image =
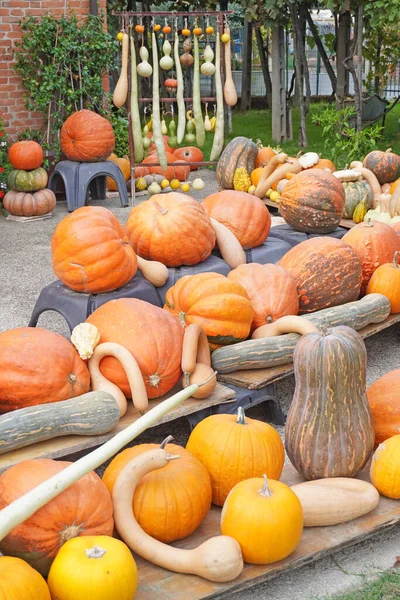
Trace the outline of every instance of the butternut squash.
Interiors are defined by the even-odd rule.
[[[210,218],[216,237],[218,247],[221,254],[226,263],[233,269],[242,264],[246,264],[246,256],[240,243],[232,232],[224,225],[212,218]]]
[[[277,336],[290,333],[296,333],[302,335],[318,331],[318,328],[312,323],[302,317],[289,315],[279,318],[275,322],[261,326],[254,331],[252,335],[252,339],[265,338]]]
[[[288,155],[283,153],[279,153],[272,157],[272,158],[265,167],[264,167],[255,190],[255,195],[260,198],[264,198],[269,188],[265,184],[265,183],[278,166],[287,163]]]
[[[188,550],[173,547],[156,540],[143,531],[137,522],[133,513],[132,500],[136,487],[140,479],[152,471],[166,466],[170,460],[179,459],[179,456],[171,455],[161,448],[143,453],[129,462],[120,473],[114,486],[112,494],[115,524],[117,531],[124,542],[136,553],[152,563],[169,570],[180,573],[194,574],[209,580],[217,582],[226,582],[235,579],[241,572],[243,568],[243,561],[240,546],[234,539],[228,536],[217,536],[208,540],[196,548]]]
[[[259,198],[263,198],[267,192],[273,185],[286,177],[288,173],[296,174],[301,172],[302,168],[301,164],[297,161],[289,162],[276,168],[272,174],[266,179],[263,185],[259,191],[260,194],[264,194]],[[257,192],[257,187],[256,190],[256,195],[258,195]],[[266,168],[269,166],[268,164]]]
[[[150,261],[142,258],[137,255],[137,260],[138,268],[142,273],[145,278],[155,287],[160,287],[164,285],[168,279],[168,269],[163,263],[156,261]]]
[[[291,486],[292,491],[297,495],[303,507],[304,525],[308,527],[333,525],[350,521],[370,512],[375,509],[379,502],[379,493],[373,485],[365,481],[351,478],[337,477],[309,481]]]
[[[198,323],[193,323],[185,328],[182,352],[181,368],[184,375],[191,374],[195,371],[196,363],[201,363],[211,367],[210,351],[207,337],[202,327]]]
[[[225,72],[225,82],[223,90],[225,102],[228,106],[232,107],[237,104],[237,94],[234,82],[233,82],[231,66],[231,46],[230,42],[224,45]],[[224,33],[230,36],[230,32],[229,28],[225,28]],[[217,69],[219,66],[217,63]]]
[[[113,102],[116,107],[122,107],[125,103],[127,99],[128,93],[128,65],[129,43],[129,35],[123,32],[122,45],[121,66],[121,70],[119,78],[113,94]]]

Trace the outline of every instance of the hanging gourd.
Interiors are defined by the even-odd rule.
[[[168,133],[168,129],[166,125],[165,118],[165,113],[163,113],[163,117],[161,123],[161,129],[162,135],[167,135]]]
[[[142,45],[139,51],[139,55],[142,62],[137,65],[137,71],[138,75],[144,78],[147,78],[151,76],[153,71],[152,67],[148,61],[149,57],[149,53],[146,47]]]
[[[159,24],[155,24],[153,28],[154,32],[157,32],[161,30],[161,25]]]
[[[137,69],[135,44],[133,36],[130,36],[131,62],[131,89],[130,91],[131,127],[134,145],[134,156],[135,162],[139,163],[143,160],[145,153],[145,147],[143,141],[141,127],[138,93],[138,82]],[[129,176],[130,174],[130,166],[129,168]]]
[[[210,45],[208,43],[207,45],[204,52],[204,58],[205,62],[201,65],[200,70],[203,75],[207,76],[211,76],[215,74],[216,67],[215,66],[212,61],[213,61],[214,57],[214,53]]]
[[[194,61],[194,57],[190,53],[192,49],[192,42],[190,37],[187,37],[183,43],[183,49],[184,53],[180,56],[180,64],[186,68],[190,68],[193,65]]]
[[[205,110],[204,127],[206,132],[210,132],[212,130],[212,126],[208,113],[208,103],[205,103]]]
[[[164,55],[161,59],[160,62],[160,66],[163,70],[167,71],[172,69],[173,65],[173,60],[171,56],[170,56],[172,49],[170,42],[166,39],[163,44],[163,51]]]
[[[171,28],[168,24],[166,18],[165,20],[165,24],[162,30],[165,35],[169,34],[170,32],[171,34]]]
[[[167,91],[171,93],[176,94],[177,90],[178,82],[176,79],[172,78],[165,80],[164,84]]]
[[[187,20],[185,17],[185,25],[183,29],[182,30],[182,35],[186,37],[189,37],[190,35],[190,30],[188,28]]]
[[[125,104],[128,94],[128,66],[129,44],[129,37],[124,31],[123,35],[122,42],[121,70],[119,78],[113,94],[113,102],[116,107],[121,107]]]
[[[212,34],[214,33],[214,29],[209,23],[209,19],[207,16],[206,25],[206,32],[207,36]]]
[[[229,106],[235,106],[237,103],[237,94],[234,82],[232,77],[231,62],[230,30],[225,26],[225,31],[221,38],[224,43],[224,36],[228,36],[228,42],[225,43],[225,49],[224,53],[225,63],[225,82],[223,91],[225,103]]]
[[[193,86],[193,111],[195,123],[196,135],[196,145],[201,148],[205,142],[205,132],[203,119],[201,105],[200,76],[199,46],[198,38],[196,33],[194,40],[194,63]],[[194,32],[197,31],[195,27]]]
[[[186,129],[187,132],[185,136],[185,141],[189,144],[194,144],[196,141],[196,137],[194,133],[194,125],[193,121],[188,120],[190,121],[187,122]]]
[[[169,136],[168,143],[171,148],[177,148],[178,144],[178,142],[176,132],[176,123],[174,117],[174,113],[173,104],[171,107],[171,120],[168,127],[169,131]]]

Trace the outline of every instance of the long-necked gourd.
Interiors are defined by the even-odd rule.
[[[179,145],[182,142],[185,134],[186,120],[184,96],[184,86],[182,69],[181,62],[179,56],[179,38],[177,32],[175,34],[174,51],[175,65],[176,69],[177,85],[176,99],[177,99],[178,122],[177,133],[177,141]]]
[[[164,55],[160,60],[160,66],[163,70],[167,71],[172,69],[174,63],[172,57],[170,56],[172,49],[170,42],[166,39],[163,44],[163,51]]]
[[[119,78],[113,94],[113,102],[116,107],[122,107],[125,103],[127,99],[128,93],[128,67],[129,45],[129,36],[124,31],[122,41],[121,70]]]
[[[229,40],[224,46],[225,70],[224,96],[225,102],[227,105],[232,107],[237,104],[237,94],[235,86],[232,75],[231,64],[231,54],[230,31],[228,28],[225,28],[225,34],[229,35]]]
[[[153,67],[148,63],[149,54],[147,49],[143,44],[139,50],[139,54],[141,61],[137,66],[137,71],[138,75],[144,78],[147,78],[151,76],[153,72]]]
[[[217,103],[216,116],[216,121],[214,137],[210,159],[212,161],[218,160],[223,149],[224,143],[224,106],[222,84],[220,66],[220,37],[217,31],[216,38],[216,52],[215,63],[217,67],[215,73],[216,103]]]
[[[135,43],[132,34],[130,37],[131,59],[131,97],[130,101],[131,115],[131,123],[134,146],[134,154],[135,162],[140,163],[144,157],[144,149],[139,108],[138,95],[137,67],[136,60],[136,56]]]
[[[153,78],[153,86],[152,115],[152,125],[154,140],[158,161],[163,170],[167,171],[167,160],[163,136],[161,130],[160,104],[159,91],[158,53],[156,36],[153,30],[152,35],[152,52],[154,69]]]
[[[196,144],[201,148],[205,142],[205,132],[203,119],[201,105],[200,76],[199,51],[198,37],[195,34],[194,39],[194,63],[193,86],[193,110],[196,132]]]

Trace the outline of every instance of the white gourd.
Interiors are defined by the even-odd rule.
[[[163,70],[167,71],[172,69],[173,67],[173,60],[171,56],[170,56],[172,49],[170,42],[167,40],[165,40],[163,46],[163,51],[164,55],[161,59],[160,62],[160,66]]]
[[[214,53],[210,45],[207,45],[204,52],[204,56],[205,62],[201,65],[200,70],[203,75],[207,76],[211,76],[215,74],[216,67],[215,66],[212,61],[213,61],[214,57]]]
[[[312,167],[315,165],[319,162],[319,156],[317,153],[313,152],[308,152],[299,158],[298,161],[304,170]]]
[[[137,68],[137,72],[139,76],[146,78],[147,78],[151,76],[153,71],[152,67],[149,63],[148,61],[149,55],[147,48],[144,46],[142,46],[139,51],[139,55],[141,59],[142,62],[138,64]]]

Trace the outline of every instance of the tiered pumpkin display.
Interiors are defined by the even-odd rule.
[[[216,241],[215,233],[210,220],[201,204],[189,196],[179,193],[172,192],[167,194],[157,195],[135,207],[131,211],[126,225],[126,229],[130,243],[137,254],[146,259],[159,261],[168,267],[177,267],[183,265],[194,265],[206,259],[211,253]]]
[[[392,436],[397,435],[400,431],[400,368],[387,373],[375,381],[367,390],[367,396],[373,420],[375,433],[375,445],[377,446]]]
[[[162,446],[170,454],[176,456],[177,460],[169,461],[165,468],[153,471],[141,479],[136,489],[132,504],[135,517],[142,529],[149,535],[156,539],[165,543],[169,543],[186,537],[198,528],[210,509],[212,492],[209,474],[199,459],[178,445],[168,443]],[[123,469],[131,460],[147,451],[159,448],[158,444],[141,444],[125,450],[116,456],[104,472],[103,481],[111,494],[116,481]]]
[[[89,372],[85,363],[79,356],[72,344],[59,334],[40,328],[23,327],[13,329],[0,333],[0,351],[2,367],[0,371],[0,413],[4,413],[18,409],[41,404],[61,401],[81,395],[89,391],[90,381]]]
[[[90,110],[83,109],[70,115],[61,127],[60,136],[61,150],[69,160],[80,162],[98,162],[107,159],[114,150],[115,144],[115,138],[113,129],[110,122],[100,115]]]
[[[367,294],[374,293],[380,293],[386,296],[389,300],[391,304],[391,314],[396,314],[400,313],[400,275],[399,252],[395,252],[392,263],[386,263],[378,267],[374,272],[367,286]],[[400,239],[399,241],[399,248],[400,246]]]
[[[258,155],[258,147],[253,141],[245,137],[241,136],[235,138],[227,144],[221,155],[217,166],[216,175],[219,185],[224,189],[234,189],[234,180],[235,174],[238,169],[243,169],[248,176],[254,170],[256,159]]]
[[[124,229],[116,217],[106,208],[97,206],[80,207],[63,219],[57,226],[53,235],[51,244],[53,269],[56,276],[67,286],[75,291],[93,294],[112,291],[128,283],[136,273],[137,267],[137,259],[135,253],[131,247]]]
[[[144,380],[148,397],[153,398],[159,397],[171,390],[181,377],[181,359],[183,339],[183,329],[178,321],[164,310],[138,299],[122,298],[108,302],[97,309],[88,317],[87,322],[96,326],[100,334],[100,344],[106,342],[114,342],[121,345],[132,353],[138,364]],[[101,361],[100,366],[101,373],[110,381],[116,385],[127,397],[131,397],[131,391],[125,371],[118,360],[108,355]]]
[[[239,342],[247,338],[250,333],[254,312],[246,291],[241,285],[220,274],[214,273],[200,273],[200,274],[184,276],[180,279],[166,292],[164,309],[176,317],[177,321],[183,328],[193,323],[198,323],[204,330],[212,346],[227,345]]]
[[[34,141],[20,141],[11,145],[8,154],[9,160],[14,169],[8,174],[8,185],[10,189],[4,197],[3,202],[4,208],[12,215],[28,217],[41,216],[50,213],[54,208],[56,204],[56,198],[54,192],[47,188],[48,177],[46,172],[41,166],[43,159],[43,151],[40,145]]]
[[[239,241],[243,248],[252,248],[262,244],[267,240],[271,225],[271,217],[267,207],[259,198],[245,192],[226,190],[219,192],[207,196],[203,203],[204,208],[209,217],[214,219],[226,226],[235,236]]]
[[[273,427],[264,422],[246,417],[243,408],[238,408],[238,415],[222,414],[209,416],[196,425],[191,434],[186,446],[187,450],[201,461],[210,475],[212,490],[212,503],[222,507],[229,493],[238,482],[265,473],[272,479],[279,479],[283,468],[284,460],[284,448],[280,437]]]
[[[329,331],[325,329],[321,332],[310,333],[300,338],[295,348],[293,360],[296,386],[294,396],[288,413],[285,431],[285,440],[286,450],[292,464],[301,475],[307,479],[317,479],[331,477],[353,477],[365,466],[373,449],[374,443],[374,428],[366,394],[366,351],[364,343],[360,335],[350,327],[340,326]]]
[[[309,233],[328,233],[334,231],[338,226],[341,220],[345,203],[345,193],[342,183],[335,178],[330,172],[320,169],[311,168],[304,171],[291,178],[283,188],[279,205],[281,214],[287,223],[297,231]]]
[[[113,153],[106,159],[109,160],[118,166],[122,173],[125,181],[129,180],[131,174],[131,170],[129,158],[127,156],[119,157]],[[107,176],[106,181],[107,190],[112,191],[117,191],[118,187],[116,183],[113,178]]]
[[[311,312],[357,300],[359,296],[362,280],[362,272],[360,260],[354,250],[348,245],[339,239],[326,237],[316,237],[300,243],[287,252],[277,264],[284,268],[292,274],[296,280],[299,297],[299,313],[302,314]]]
[[[372,151],[365,157],[363,163],[364,167],[373,172],[381,185],[388,183],[393,182],[400,177],[400,156],[389,150],[385,152],[381,151]]]
[[[285,315],[298,315],[299,303],[296,281],[294,277],[287,271],[281,267],[273,264],[268,264],[262,265],[255,263],[240,265],[240,266],[228,273],[228,278],[242,285],[248,295],[254,310],[254,315],[251,329],[252,331]]]
[[[28,563],[21,559],[16,557],[0,556],[0,600],[51,600],[50,592],[44,579],[40,573],[31,567]]]
[[[381,265],[391,262],[396,251],[400,250],[399,238],[392,228],[388,225],[374,221],[361,223],[357,225],[347,232],[342,239],[343,243],[347,244],[352,247],[361,262],[362,270],[362,283],[360,292],[363,296],[366,292],[368,284],[375,270]]]
[[[112,503],[108,490],[97,474],[91,471],[12,530],[0,543],[0,550],[3,554],[21,557],[45,576],[60,547],[71,538],[88,535],[112,535],[114,525]],[[52,476],[60,472],[73,463],[44,459],[24,460],[11,467],[0,475],[0,510],[7,506],[15,500]]]
[[[371,464],[370,475],[371,481],[381,495],[400,501],[400,435],[397,434],[381,443],[374,453]]]

